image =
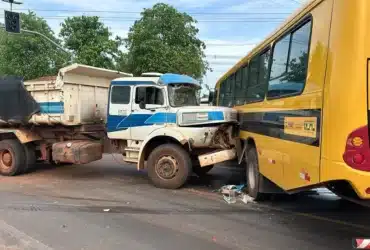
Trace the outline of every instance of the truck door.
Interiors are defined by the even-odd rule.
[[[144,140],[152,131],[166,123],[166,109],[167,101],[165,97],[166,90],[163,87],[150,85],[145,86],[141,85],[139,86],[135,86],[134,90],[134,94],[133,101],[131,105],[132,111],[131,135],[131,140]],[[140,102],[145,103],[145,108],[140,107]]]
[[[110,92],[108,111],[107,125],[108,137],[111,139],[129,139],[130,135],[129,133],[128,126],[126,126],[125,121],[130,116],[131,112],[132,92],[133,86],[112,85]]]

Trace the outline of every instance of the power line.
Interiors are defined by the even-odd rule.
[[[253,21],[257,20],[257,21],[261,20],[261,21],[265,20],[267,21],[276,20],[280,21],[281,20],[285,20],[284,18],[278,17],[260,17],[240,18],[234,18],[226,17],[228,18],[219,19],[219,18],[216,20],[225,21]],[[137,18],[132,17],[112,16],[96,16],[100,18],[110,19],[137,20]],[[59,15],[57,16],[41,16],[39,17],[46,18],[64,18],[75,17],[70,15],[64,16]],[[212,19],[205,19],[202,21],[206,21],[211,20],[212,22]],[[91,16],[95,16],[93,15],[88,15]]]
[[[209,43],[205,43],[207,47],[208,46],[223,47],[238,46],[253,46],[257,44],[259,43],[256,43],[229,43],[225,44]]]
[[[285,20],[286,19],[271,19],[273,18],[259,19],[255,18],[253,19],[223,19],[211,20],[213,19],[207,20],[208,19],[202,20],[197,20],[197,22],[212,23],[218,23],[222,22],[229,23],[279,23]],[[102,20],[118,22],[131,22],[136,21],[139,19],[132,18],[112,17],[98,17]],[[42,18],[46,20],[63,20],[67,18],[71,18],[74,16],[39,16]]]
[[[295,3],[302,4],[302,2],[297,0],[290,0]]]
[[[206,58],[207,57],[210,59],[238,59],[243,57],[245,55],[236,56],[235,54],[234,56],[230,55],[222,55],[210,54],[206,54]]]
[[[17,9],[13,11],[24,11],[45,12],[61,12],[82,13],[111,13],[132,14],[140,14],[143,12],[135,11],[124,11],[118,10],[114,11],[100,10],[81,10],[61,9]],[[288,12],[187,12],[187,14],[192,15],[288,15],[292,13]]]

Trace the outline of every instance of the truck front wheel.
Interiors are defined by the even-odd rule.
[[[185,184],[192,172],[192,166],[191,159],[188,153],[183,148],[178,145],[174,144],[165,144],[156,148],[150,153],[147,164],[148,168],[148,175],[150,179],[155,186],[160,188],[171,189],[175,189],[179,188]]]
[[[14,176],[22,173],[26,164],[26,156],[24,148],[22,144],[17,140],[2,140],[4,141],[0,141],[0,174],[6,176]]]

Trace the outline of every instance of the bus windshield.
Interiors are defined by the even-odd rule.
[[[192,84],[180,84],[173,85],[173,84],[168,86],[169,98],[170,105],[173,107],[192,106],[199,106],[200,104],[199,98],[200,90],[198,87]]]

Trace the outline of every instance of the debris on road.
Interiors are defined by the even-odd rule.
[[[107,212],[111,211],[109,210],[111,209],[105,209],[102,211]]]
[[[246,204],[250,202],[253,202],[253,198],[243,192],[245,186],[244,184],[242,185],[226,185],[222,187],[218,190],[217,191],[223,195],[223,199],[229,204],[233,204],[236,203],[238,198],[241,200]]]

